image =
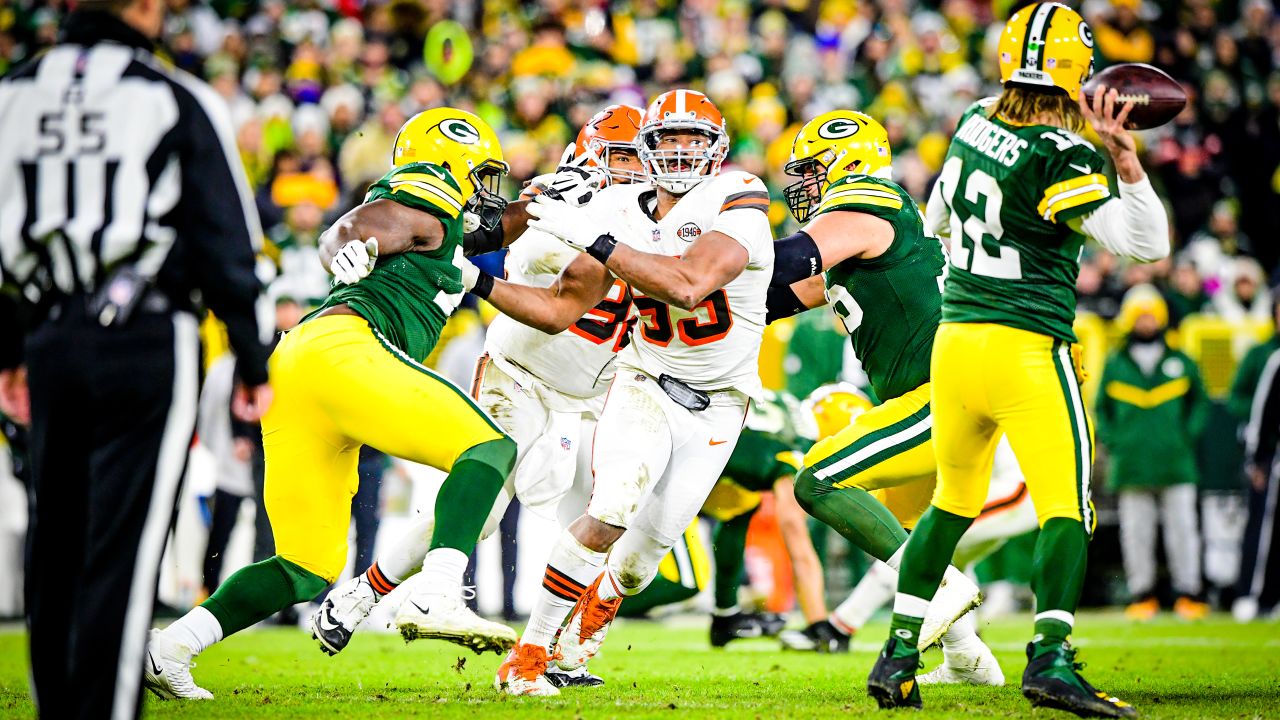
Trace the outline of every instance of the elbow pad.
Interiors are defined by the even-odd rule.
[[[789,286],[794,283],[821,273],[823,265],[821,255],[816,243],[808,233],[801,231],[775,242],[774,247],[775,256],[773,277],[771,282],[772,286]]]

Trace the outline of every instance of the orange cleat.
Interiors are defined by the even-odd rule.
[[[1125,613],[1125,618],[1136,621],[1143,622],[1152,620],[1158,613],[1160,609],[1159,603],[1157,599],[1153,597],[1150,597],[1134,602],[1127,606]]]
[[[555,696],[561,693],[547,678],[545,674],[551,662],[559,658],[559,654],[550,654],[544,647],[534,644],[517,643],[510,651],[498,669],[494,684],[496,690],[507,694],[521,696]]]
[[[1187,596],[1182,596],[1177,599],[1174,606],[1174,611],[1181,619],[1189,621],[1196,621],[1204,619],[1209,615],[1210,609],[1208,604],[1194,599]]]
[[[571,612],[569,621],[561,635],[557,646],[558,666],[566,670],[573,670],[583,666],[597,653],[618,610],[623,598],[617,597],[606,600],[600,598],[599,591],[602,582],[610,582],[607,570],[597,578],[581,597]]]

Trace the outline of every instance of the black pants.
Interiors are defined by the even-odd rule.
[[[1238,593],[1240,597],[1252,596],[1256,599],[1262,612],[1266,612],[1280,604],[1280,528],[1276,527],[1280,519],[1280,471],[1273,469],[1262,491],[1249,487],[1249,515],[1242,544],[1242,551]]]
[[[154,606],[158,569],[169,530],[193,432],[198,385],[199,353],[196,320],[188,314],[137,314],[125,328],[102,328],[74,309],[44,323],[26,338],[32,413],[30,439],[34,508],[29,529],[26,592],[32,674],[39,715],[51,718],[132,718],[138,715],[143,665]]]
[[[352,499],[352,516],[356,532],[354,572],[358,574],[368,568],[375,559],[374,553],[377,535],[380,524],[380,500],[382,483],[388,460],[384,453],[366,446],[361,449],[358,464],[359,489]]]
[[[211,520],[202,573],[204,590],[211,595],[219,587],[226,550],[237,520],[242,501],[247,498],[217,488],[213,498]]]

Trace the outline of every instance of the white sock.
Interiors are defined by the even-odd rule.
[[[867,623],[874,613],[894,598],[898,574],[885,563],[875,562],[851,592],[847,599],[834,609],[831,614],[831,622],[838,629],[847,634],[852,634]]]
[[[437,548],[428,552],[423,562],[421,574],[423,578],[421,586],[425,592],[432,594],[453,595],[460,594],[462,581],[469,557],[459,550],[451,548]]]
[[[434,508],[430,508],[416,516],[407,531],[400,536],[390,548],[378,554],[376,563],[383,576],[394,585],[398,585],[419,572],[423,566],[424,560],[429,550],[434,530]]]
[[[715,608],[713,611],[713,615],[717,617],[731,617],[742,612],[739,606],[734,606],[730,608]]]
[[[612,567],[607,567],[599,587],[598,596],[603,600],[610,600],[622,597],[628,597],[638,594],[648,584],[635,588],[629,588],[622,585]]]
[[[970,612],[966,614],[954,623],[942,637],[942,644],[945,661],[949,664],[960,664],[952,659],[954,658],[971,657],[980,652],[984,645],[977,635],[974,613]]]
[[[542,587],[539,591],[527,625],[521,640],[522,644],[537,644],[550,650],[560,629],[569,613],[588,586],[600,576],[606,561],[607,553],[597,552],[582,545],[569,531],[565,530],[560,534],[549,558]]]
[[[906,543],[904,542],[890,557],[883,562],[896,573],[900,568],[901,562],[905,551]]]
[[[169,639],[188,648],[196,655],[223,639],[223,629],[214,615],[202,606],[197,606],[161,632]]]

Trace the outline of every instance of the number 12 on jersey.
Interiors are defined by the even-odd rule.
[[[995,178],[980,169],[973,169],[965,174],[962,158],[952,157],[945,162],[939,181],[942,196],[950,210],[951,246],[950,252],[952,265],[975,274],[1000,279],[1022,279],[1021,257],[1018,249],[999,244],[1004,232],[1001,219],[1003,194]],[[963,207],[957,207],[956,192],[962,180],[964,185],[962,193]]]

